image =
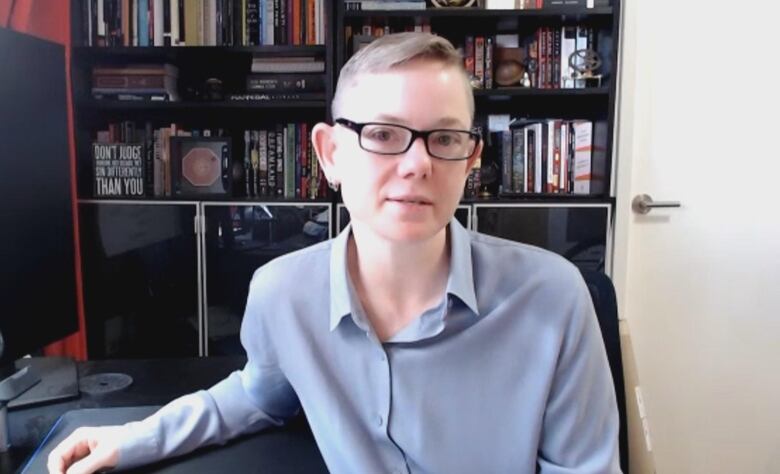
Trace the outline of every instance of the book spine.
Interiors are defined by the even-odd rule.
[[[170,0],[168,6],[170,18],[170,32],[171,42],[170,40],[172,46],[179,46],[179,17],[178,0]]]
[[[484,88],[485,84],[485,75],[484,71],[485,61],[485,39],[482,35],[475,37],[475,59],[474,63],[476,84],[478,84],[479,88]]]
[[[131,38],[130,45],[135,47],[139,46],[139,18],[138,14],[139,6],[139,0],[131,0],[129,12],[130,18],[130,22]]]
[[[256,1],[251,1],[246,4],[246,23],[247,39],[248,45],[260,45],[259,24],[259,5]]]
[[[314,155],[312,143],[307,139],[308,145],[309,161],[311,164],[311,173],[309,189],[309,199],[315,199],[318,197],[319,183],[319,162]]]
[[[214,0],[214,26],[215,46],[223,46],[222,25],[222,0]]]
[[[574,166],[574,193],[579,194],[589,194],[591,191],[592,169],[592,158],[593,146],[592,133],[593,127],[591,122],[587,121],[577,121],[574,123],[575,143]]]
[[[148,0],[138,0],[136,13],[138,26],[138,46],[145,47],[150,46],[149,35],[149,11]]]
[[[543,179],[545,175],[544,160],[544,147],[545,139],[544,135],[543,124],[536,124],[534,131],[534,185],[533,192],[538,193],[543,192],[543,186],[544,184]]]
[[[254,171],[252,167],[251,146],[251,130],[244,130],[244,156],[243,160],[244,172],[245,196],[250,197],[254,196],[253,181]]]
[[[280,158],[275,153],[270,155],[270,152],[267,156],[266,170],[267,180],[267,188],[265,194],[267,196],[273,196],[276,194],[277,182],[278,178],[277,173],[277,162]],[[265,134],[269,134],[268,130]],[[270,133],[276,133],[271,131]]]
[[[485,77],[484,85],[485,89],[493,89],[493,63],[494,45],[494,41],[492,37],[487,37],[485,40],[485,55],[484,60],[485,64],[484,69],[484,79]]]
[[[163,0],[152,0],[152,10],[153,32],[152,38],[153,42],[153,46],[164,46],[164,15]]]
[[[561,45],[562,37],[561,39],[562,29],[551,30],[551,34],[553,37],[553,74],[551,82],[553,88],[559,89],[561,84],[562,71],[561,64]]]
[[[263,10],[263,45],[274,45],[274,15],[273,0],[262,0],[264,9]]]
[[[247,77],[247,83],[246,87],[247,91],[266,91],[289,92],[301,91],[302,92],[320,92],[324,91],[324,77],[321,75],[292,75],[276,74],[274,75],[251,75]]]
[[[559,192],[566,193],[569,191],[568,182],[569,169],[568,168],[569,140],[568,129],[569,131],[569,126],[568,122],[562,121],[560,131],[560,175]]]
[[[511,187],[513,192],[524,192],[525,164],[525,128],[521,129],[516,129],[512,131],[512,148],[511,159],[512,163],[511,178]]]
[[[525,151],[523,159],[524,163],[523,192],[533,192],[534,164],[534,131],[529,127],[524,128],[524,135]]]
[[[259,130],[259,137],[258,145],[259,155],[259,188],[258,195],[264,197],[269,195],[268,190],[269,181],[268,180],[268,168],[269,162],[275,161],[276,155],[272,152],[275,145],[273,134],[269,134],[267,130]]]
[[[121,0],[121,9],[120,13],[121,17],[121,45],[127,47],[131,45],[132,35],[130,28],[131,21],[130,12],[130,0]]]
[[[502,173],[501,188],[502,192],[508,193],[514,191],[512,184],[513,168],[512,154],[513,154],[512,138],[515,131],[513,130],[506,130],[501,132],[501,167]]]
[[[285,182],[284,197],[290,199],[295,197],[296,173],[295,136],[295,131],[294,124],[289,124],[280,126],[286,135],[283,144],[284,150],[283,158],[285,163]]]
[[[467,35],[464,40],[464,66],[467,74],[472,84],[475,77],[475,41],[473,36]]]
[[[295,124],[296,140],[296,197],[303,198],[305,191],[305,176],[306,172],[305,169],[307,165],[306,160],[307,157],[305,151],[305,139],[303,139],[303,124]]]
[[[302,0],[290,0],[292,7],[292,26],[291,30],[292,34],[292,45],[302,45],[301,36],[301,12]],[[345,42],[348,43],[349,39],[345,37]]]
[[[154,196],[154,133],[152,123],[148,121],[146,121],[144,129],[144,195],[149,196]]]
[[[171,23],[171,4],[170,0],[163,0],[162,5],[162,15],[163,37],[163,46],[172,46]]]
[[[306,0],[306,34],[307,32],[306,43],[308,45],[312,45],[316,44],[316,11],[315,0]]]
[[[163,168],[162,145],[162,129],[156,129],[153,134],[154,138],[154,175],[153,180],[154,186],[153,195],[156,197],[163,196]]]

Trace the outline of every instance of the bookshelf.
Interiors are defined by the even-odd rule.
[[[560,63],[557,80],[553,69],[549,81],[540,87],[540,75],[531,87],[497,85],[494,73],[492,88],[484,81],[475,89],[476,125],[489,132],[488,115],[508,115],[512,120],[532,122],[558,119],[566,123],[574,120],[591,122],[592,173],[600,178],[584,193],[581,188],[575,193],[572,179],[551,189],[533,189],[524,176],[520,191],[506,192],[501,174],[506,166],[498,134],[482,132],[486,145],[482,160],[482,184],[471,192],[467,189],[461,205],[469,209],[469,222],[474,230],[545,247],[565,256],[583,268],[610,271],[611,221],[614,214],[614,200],[612,195],[613,139],[615,124],[616,84],[620,20],[620,0],[612,0],[605,6],[588,7],[584,0],[579,7],[549,7],[530,9],[485,9],[478,3],[471,7],[434,7],[428,1],[424,9],[404,10],[389,9],[381,10],[356,10],[357,0],[348,5],[344,1],[336,4],[335,58],[337,70],[343,65],[356,47],[354,37],[360,35],[360,42],[366,43],[366,36],[377,36],[389,32],[416,30],[431,31],[448,39],[476,64],[481,63],[467,43],[478,37],[489,38],[493,46],[491,57],[495,57],[500,38],[504,41],[513,35],[525,58],[529,58],[532,47],[541,65],[540,31],[545,31],[552,48],[545,58]],[[560,59],[563,55],[553,49],[567,31],[588,31],[588,47],[595,50],[601,58],[600,81],[591,81],[583,88],[563,87],[560,71],[565,66]],[[487,48],[482,48],[483,62]]]
[[[405,31],[414,28],[431,31],[445,37],[466,54],[466,36],[492,38],[495,42],[498,35],[516,35],[527,56],[529,38],[541,27],[556,31],[564,27],[584,27],[592,31],[596,50],[602,59],[602,67],[599,71],[604,76],[600,84],[585,88],[497,87],[474,89],[477,118],[493,114],[509,114],[514,119],[540,120],[550,118],[569,120],[579,119],[592,121],[600,133],[593,144],[603,155],[603,161],[595,172],[603,178],[600,192],[577,195],[554,193],[522,193],[514,198],[521,202],[529,200],[540,201],[577,200],[601,202],[610,202],[612,158],[612,141],[615,117],[616,70],[620,4],[619,0],[613,0],[608,7],[587,8],[584,1],[582,7],[548,7],[536,9],[490,10],[478,7],[456,7],[436,8],[428,4],[425,10],[348,10],[344,2],[337,2],[335,15],[337,26],[335,56],[338,69],[352,53],[351,38],[358,34],[376,36],[385,32]],[[478,200],[506,202],[506,198],[495,191]],[[493,150],[489,145],[484,156],[488,161]]]
[[[594,172],[602,178],[596,191],[585,193],[535,191],[506,192],[497,185],[503,163],[494,137],[483,134],[488,144],[483,157],[480,187],[463,197],[457,218],[473,229],[546,247],[564,254],[576,251],[586,257],[582,266],[610,271],[611,220],[614,213],[613,185],[616,84],[621,0],[612,0],[607,7],[489,10],[482,8],[434,8],[429,4],[425,10],[349,11],[342,0],[280,0],[280,6],[316,1],[325,26],[319,32],[321,44],[248,45],[235,27],[222,30],[224,45],[196,46],[130,46],[119,40],[117,46],[95,46],[97,29],[84,23],[91,9],[102,3],[121,13],[123,4],[133,5],[243,5],[239,0],[207,0],[203,2],[163,0],[72,0],[72,53],[71,66],[83,262],[85,283],[85,301],[91,357],[145,357],[220,354],[238,350],[236,338],[244,296],[228,269],[244,258],[251,266],[334,235],[349,218],[338,196],[328,191],[321,195],[258,194],[246,191],[245,130],[276,130],[278,124],[330,121],[329,107],[339,69],[351,54],[347,28],[356,33],[368,24],[393,32],[420,25],[451,40],[457,46],[465,46],[466,36],[492,38],[496,46],[496,35],[516,35],[523,48],[541,27],[554,31],[567,27],[588,27],[603,63],[601,82],[585,88],[495,87],[474,89],[478,123],[487,130],[487,115],[504,115],[528,121],[550,119],[591,121],[597,129],[592,145],[601,154]],[[223,195],[178,196],[171,191],[160,194],[147,187],[144,197],[94,198],[92,144],[109,125],[130,122],[164,128],[173,123],[185,131],[206,129],[229,138],[231,151],[230,168],[233,187]],[[177,68],[179,101],[124,101],[93,97],[93,68],[118,68],[139,64],[171,64]],[[255,58],[313,58],[324,61],[323,89],[295,99],[266,97],[256,101],[247,96],[246,79]],[[207,79],[219,78],[223,95],[205,101]],[[173,309],[176,300],[184,301],[181,312]],[[168,341],[178,341],[170,351]]]
[[[71,0],[72,57],[71,62],[83,274],[89,357],[94,358],[174,357],[239,353],[238,332],[252,270],[274,258],[331,237],[332,195],[323,184],[320,193],[300,191],[303,125],[329,120],[329,99],[333,92],[334,62],[332,34],[321,25],[332,24],[333,0],[285,0],[290,9],[310,6],[312,10],[296,14],[306,25],[273,28],[274,45],[260,35],[261,12],[252,27],[237,8],[243,3],[223,0],[186,1],[172,0]],[[111,132],[110,142],[146,142],[146,122],[155,130],[175,124],[176,130],[224,138],[230,145],[229,169],[232,187],[225,194],[177,194],[173,185],[161,192],[147,185],[143,196],[96,197],[93,189],[94,171],[92,148],[100,133]],[[95,69],[120,69],[134,65],[169,65],[175,68],[177,100],[126,100],[94,96]],[[254,74],[253,61],[308,58],[324,63],[324,70],[313,73],[324,86],[315,91],[297,92],[299,98],[276,97],[274,92],[248,90],[248,76]],[[288,124],[294,124],[292,134],[298,139],[276,149],[279,163],[294,151],[292,189],[280,177],[275,188],[268,187],[269,169],[263,175],[266,183],[261,194],[259,174],[252,176],[252,188],[247,187],[245,132],[261,134],[288,137]],[[163,18],[164,45],[154,45],[155,26],[149,26],[146,41],[140,38],[139,13],[145,9],[148,18]],[[186,46],[170,44],[179,39],[193,38],[186,28],[193,19],[200,22],[197,39]],[[221,93],[215,96],[205,83],[212,78],[220,79]],[[131,123],[133,140],[112,132]],[[172,22],[175,8],[180,12],[178,37]],[[97,27],[97,7],[104,12],[105,24]],[[250,135],[251,145],[259,151],[260,142]],[[270,147],[263,150],[270,165]],[[216,16],[204,12],[213,7]],[[212,37],[205,33],[211,24]]]

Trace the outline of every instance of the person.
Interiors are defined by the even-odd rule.
[[[258,269],[252,279],[240,336],[249,358],[244,368],[210,388],[175,400],[147,419],[121,426],[82,429],[63,441],[49,457],[50,472],[82,473],[108,467],[132,467],[282,423],[303,408],[328,469],[335,473],[616,473],[618,468],[618,420],[614,390],[600,333],[588,290],[575,267],[562,258],[541,249],[465,230],[453,217],[470,170],[482,151],[480,136],[472,130],[474,98],[459,54],[447,40],[425,32],[384,35],[356,53],[342,69],[332,107],[334,124],[319,123],[312,129],[312,142],[328,183],[340,189],[352,223],[336,238],[279,258]]]

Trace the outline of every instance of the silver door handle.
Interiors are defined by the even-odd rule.
[[[654,208],[680,208],[682,203],[673,201],[654,201],[648,194],[641,194],[636,196],[632,201],[632,207],[633,211],[639,214],[647,214]]]

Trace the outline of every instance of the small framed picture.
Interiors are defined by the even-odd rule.
[[[172,195],[182,197],[199,197],[204,195],[221,196],[230,195],[231,187],[230,158],[231,145],[229,137],[171,137],[170,147],[171,153]]]

